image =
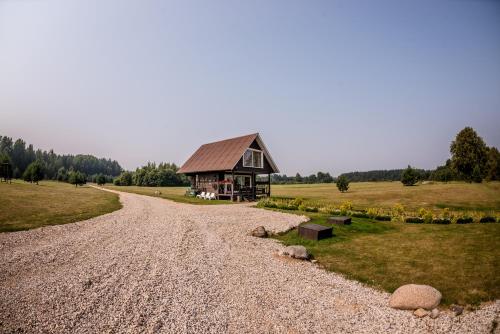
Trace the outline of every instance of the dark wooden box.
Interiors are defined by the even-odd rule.
[[[299,226],[298,233],[301,237],[312,240],[319,240],[332,237],[332,233],[333,229],[332,227],[328,227],[316,224],[306,224]]]
[[[347,216],[335,216],[327,218],[329,219],[326,221],[331,224],[346,225],[352,224],[351,223],[351,218]]]

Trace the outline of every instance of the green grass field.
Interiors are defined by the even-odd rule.
[[[202,205],[230,204],[232,203],[227,200],[208,200],[200,199],[195,197],[183,196],[188,188],[186,187],[153,187],[131,186],[116,186],[108,184],[104,186],[105,188],[120,191],[127,192],[156,197],[160,197],[178,202],[191,204]],[[162,193],[159,195],[155,195],[156,190]]]
[[[0,183],[0,232],[19,231],[43,226],[70,223],[87,219],[120,209],[121,205],[117,195],[99,190],[86,186],[76,188],[69,184],[50,181],[44,181],[37,185],[15,180],[12,184]]]
[[[344,201],[352,201],[355,209],[365,209],[370,207],[390,209],[398,202],[411,211],[415,211],[421,208],[432,210],[439,210],[446,207],[455,211],[487,211],[500,212],[500,182],[491,182],[478,184],[460,182],[419,184],[415,186],[407,187],[403,186],[401,182],[361,182],[350,184],[349,192],[340,193],[335,184],[289,185],[272,185],[272,196],[297,197],[319,201],[329,204],[338,205]]]
[[[427,224],[416,225],[397,222],[376,222],[369,219],[354,219],[352,224],[347,226],[334,226],[334,238],[317,241],[309,241],[298,236],[296,229],[275,237],[286,245],[297,244],[304,245],[323,267],[376,287],[392,292],[401,285],[411,283],[432,285],[443,293],[443,305],[454,303],[465,305],[475,305],[481,302],[500,298],[500,228],[500,224],[437,225]],[[311,222],[326,225],[326,215],[319,213],[290,212],[296,214],[305,214],[311,217]]]

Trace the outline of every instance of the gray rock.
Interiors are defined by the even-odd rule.
[[[260,226],[251,231],[251,235],[255,237],[264,238],[268,236],[268,234],[264,227],[262,226]]]
[[[407,310],[413,310],[421,308],[427,310],[435,309],[440,303],[442,296],[440,292],[431,286],[425,285],[408,284],[400,287],[391,295],[389,302],[389,306],[393,308]]]
[[[431,311],[430,316],[433,320],[434,319],[438,318],[440,313],[439,309],[435,308]]]
[[[421,318],[429,315],[429,311],[424,310],[423,308],[418,308],[420,309],[415,310],[413,314],[418,317]]]
[[[309,257],[307,250],[304,246],[296,245],[286,247],[282,252],[281,250],[280,255],[288,256],[294,258],[298,259],[307,260]]]
[[[455,316],[460,316],[463,312],[464,308],[461,306],[453,304],[453,305],[450,306],[450,309],[453,313],[454,311]]]

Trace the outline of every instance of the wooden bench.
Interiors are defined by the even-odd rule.
[[[350,225],[351,223],[351,218],[347,216],[332,216],[334,217],[329,217],[327,221],[329,224],[346,225]]]
[[[316,224],[305,224],[300,226],[299,225],[298,233],[300,236],[306,239],[313,240],[319,240],[332,237],[332,233],[333,229],[332,227],[328,227]]]

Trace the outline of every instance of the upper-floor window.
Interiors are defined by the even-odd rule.
[[[243,156],[243,166],[246,167],[259,168],[263,168],[263,152],[258,150],[248,148],[245,152]]]

